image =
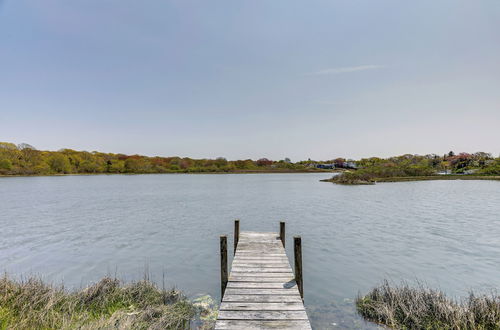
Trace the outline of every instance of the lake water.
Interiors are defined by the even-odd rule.
[[[305,303],[314,326],[319,329],[336,328],[365,328],[370,327],[355,314],[353,300],[359,292],[364,293],[387,278],[396,282],[420,280],[455,297],[465,296],[470,289],[486,293],[500,286],[500,181],[442,181],[383,183],[371,186],[342,186],[318,181],[332,174],[311,174],[141,175],[39,177],[0,178],[0,270],[19,276],[37,274],[49,281],[61,282],[70,287],[81,287],[108,274],[127,280],[141,279],[147,269],[154,280],[161,284],[163,275],[168,286],[174,285],[191,296],[209,294],[219,300],[219,235],[228,233],[232,247],[233,219],[241,218],[241,230],[262,231],[278,231],[280,220],[287,220],[287,253],[293,261],[292,235],[302,235],[303,250]]]

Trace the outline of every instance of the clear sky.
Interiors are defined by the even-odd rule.
[[[415,1],[353,0],[335,1],[253,0],[243,1],[227,0],[201,1],[179,0],[0,0],[0,141],[31,144],[38,148],[55,150],[65,147],[81,150],[168,156],[246,158],[330,159],[336,157],[390,156],[406,153],[444,153],[448,151],[487,151],[497,155],[500,151],[500,0],[423,0]]]

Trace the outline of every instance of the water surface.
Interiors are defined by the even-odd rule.
[[[364,328],[369,327],[354,313],[353,300],[359,292],[364,293],[386,277],[394,281],[418,279],[455,297],[465,296],[470,289],[485,293],[500,286],[500,181],[440,181],[385,183],[369,186],[344,186],[318,182],[331,174],[316,174],[134,175],[0,178],[0,225],[2,232],[0,243],[0,270],[17,275],[37,274],[50,281],[61,282],[70,287],[81,287],[106,275],[116,275],[126,280],[142,279],[146,268],[155,281],[180,288],[191,296],[206,294],[219,298],[219,234],[229,234],[231,243],[234,218],[241,218],[241,230],[277,231],[279,220],[286,220],[288,241],[287,254],[292,258],[292,235],[302,235],[306,306],[315,328]]]

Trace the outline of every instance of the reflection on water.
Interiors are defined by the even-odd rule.
[[[295,234],[302,235],[306,307],[316,328],[365,328],[369,326],[355,314],[353,302],[357,294],[366,292],[384,278],[413,281],[417,278],[454,296],[465,295],[470,288],[484,293],[500,286],[498,267],[500,260],[500,182],[476,181],[443,181],[388,183],[369,186],[341,186],[318,181],[330,174],[247,174],[243,175],[139,175],[0,178],[0,225],[2,229],[0,244],[0,271],[18,274],[38,274],[49,280],[62,281],[68,286],[82,286],[106,274],[117,275],[126,280],[141,278],[147,266],[154,280],[162,282],[165,275],[167,285],[175,285],[192,296],[208,294],[218,298],[219,282],[218,235],[231,234],[234,218],[241,218],[241,230],[278,231],[278,221],[286,219],[288,240]],[[290,242],[286,252],[293,257]]]

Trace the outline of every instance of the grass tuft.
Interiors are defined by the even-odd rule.
[[[0,329],[131,329],[189,329],[190,322],[195,315],[196,310],[195,306],[176,290],[161,290],[153,283],[147,280],[125,284],[114,278],[106,277],[85,289],[75,292],[67,292],[63,286],[56,286],[47,284],[36,278],[19,281],[14,280],[5,275],[0,280]]]
[[[394,328],[403,329],[500,329],[500,296],[496,294],[477,296],[471,293],[468,298],[458,302],[448,298],[445,294],[440,291],[427,288],[420,284],[416,287],[411,287],[404,283],[399,286],[392,286],[385,280],[381,285],[375,288],[365,296],[358,297],[356,301],[357,310],[365,319]]]

